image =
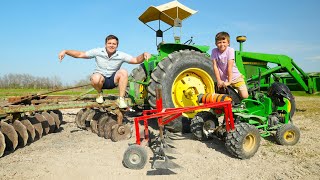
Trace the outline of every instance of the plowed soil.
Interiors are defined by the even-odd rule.
[[[320,127],[320,97],[296,97],[296,102],[297,110],[293,118],[294,124],[300,128],[301,132],[301,137],[299,143],[293,146],[283,146],[276,144],[273,137],[262,139],[260,148],[253,158],[246,160],[239,160],[230,155],[226,149],[223,142],[218,140],[214,140],[203,142],[197,141],[192,138],[191,134],[176,134],[173,146],[179,154],[169,155],[174,157],[173,161],[181,166],[181,168],[168,170],[159,170],[151,168],[151,163],[147,162],[146,166],[141,170],[133,170],[125,168],[122,163],[123,155],[129,144],[135,142],[135,135],[128,140],[116,142],[102,138],[91,132],[77,128],[75,121],[75,116],[79,109],[63,110],[63,122],[61,131],[44,136],[41,139],[0,158],[0,179],[129,179],[145,179],[149,178],[164,179],[262,179],[320,179],[320,135],[319,131]],[[148,147],[147,149],[150,158],[152,155],[152,151]]]

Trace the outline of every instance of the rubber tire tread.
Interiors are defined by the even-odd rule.
[[[284,124],[277,129],[275,138],[277,143],[281,145],[285,145],[290,146],[294,145],[299,141],[300,137],[300,129],[293,124],[291,123],[287,124]],[[284,133],[288,131],[289,130],[294,131],[296,136],[294,141],[292,142],[287,142],[283,137]]]
[[[130,146],[129,146],[125,152],[124,151],[123,160],[123,165],[128,168],[131,169],[143,169],[145,165],[148,160],[148,155],[146,149],[142,146],[135,144]],[[141,161],[137,164],[134,164],[130,162],[130,156],[132,153],[136,153],[141,157]]]
[[[256,127],[247,123],[240,123],[236,125],[235,126],[235,130],[228,133],[227,134],[226,140],[225,144],[228,151],[234,156],[240,159],[248,159],[252,157],[258,151],[260,144],[261,139],[259,131]],[[256,142],[255,146],[251,152],[246,152],[243,148],[243,144],[246,137],[249,133],[255,136],[256,140],[255,142]]]
[[[133,69],[129,77],[129,79],[132,79],[134,81],[144,81],[146,78],[147,77],[145,69],[143,65],[144,64],[140,64],[137,68]],[[140,97],[140,84],[136,83],[135,82],[134,87],[135,97]],[[127,92],[129,92],[129,87],[130,89],[129,85],[127,88]]]
[[[156,88],[160,85],[162,86],[162,90],[163,108],[170,108],[175,107],[172,100],[171,93],[173,82],[178,74],[183,71],[190,68],[197,68],[202,69],[208,73],[212,77],[214,82],[216,81],[213,70],[212,62],[209,57],[208,57],[203,53],[197,51],[191,50],[182,50],[174,52],[170,54],[165,58],[161,61],[158,64],[151,74],[151,78],[150,83],[147,89],[148,91],[148,102],[152,108],[156,108]],[[180,117],[175,120],[170,122],[168,129],[174,132],[182,131],[182,132],[190,130],[188,122],[184,127],[182,123],[183,119],[189,119],[185,117]]]

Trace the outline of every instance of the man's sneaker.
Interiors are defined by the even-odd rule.
[[[119,108],[124,109],[122,108],[127,108],[128,106],[125,101],[123,97],[119,97],[117,100],[117,105],[118,103]]]
[[[104,101],[103,97],[103,93],[101,91],[98,95],[97,99],[96,97],[96,102],[100,104],[102,104]]]

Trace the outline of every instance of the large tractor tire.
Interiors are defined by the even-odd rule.
[[[129,77],[130,80],[135,82],[138,81],[144,82],[146,78],[146,74],[145,69],[143,65],[144,64],[140,64],[137,68],[133,69]],[[134,98],[136,98],[143,99],[147,97],[147,91],[142,84],[136,83],[134,83]],[[129,88],[126,90],[129,91]]]
[[[284,84],[279,82],[274,82],[268,90],[268,96],[271,97],[271,98],[273,102],[276,106],[282,106],[284,102],[285,104],[284,98],[288,99],[288,105],[289,109],[288,110],[290,114],[290,118],[291,120],[296,110],[295,98],[294,97],[289,88]]]
[[[162,94],[163,108],[177,108],[181,107],[196,106],[198,105],[197,98],[199,94],[214,93],[214,84],[215,78],[210,58],[203,53],[192,50],[181,50],[181,51],[170,54],[166,58],[159,62],[157,66],[152,73],[150,83],[147,89],[148,91],[148,101],[152,108],[156,108],[156,87],[162,87]],[[173,121],[166,126],[170,131],[177,132],[181,131],[184,132],[190,131],[190,119],[194,117],[199,112],[204,109],[195,111],[183,113],[183,116]]]

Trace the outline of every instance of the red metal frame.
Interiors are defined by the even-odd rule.
[[[178,108],[167,108],[163,109],[162,106],[162,98],[158,98],[156,102],[157,109],[149,110],[144,110],[142,116],[134,118],[135,127],[136,135],[136,144],[140,145],[142,144],[144,145],[148,143],[149,137],[148,124],[148,120],[154,118],[158,118],[158,126],[163,126],[167,124],[175,119],[180,116],[185,112],[209,108],[213,108],[221,111],[224,112],[224,117],[226,125],[226,131],[229,132],[230,130],[234,130],[234,121],[232,112],[232,108],[231,101],[217,102],[205,104],[197,106],[186,107]],[[143,121],[144,125],[144,134],[145,136],[141,143],[140,137],[139,122],[139,121]]]

